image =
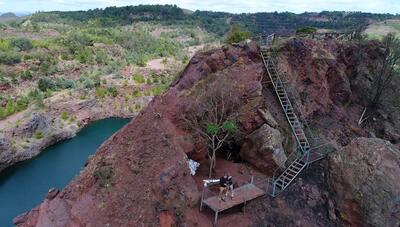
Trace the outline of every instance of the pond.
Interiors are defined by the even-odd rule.
[[[34,158],[17,164],[7,169],[0,173],[0,226],[5,227],[12,226],[12,219],[16,216],[33,208],[43,201],[49,189],[54,188],[61,189],[67,185],[80,171],[91,154],[94,154],[97,148],[114,133],[130,121],[130,119],[114,118],[110,118],[91,123],[79,132],[76,137],[56,144],[44,150],[41,154]]]

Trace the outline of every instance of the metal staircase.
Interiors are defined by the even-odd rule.
[[[303,125],[300,121],[296,114],[293,106],[290,100],[276,66],[271,49],[272,44],[274,39],[274,35],[267,36],[261,36],[260,53],[265,67],[285,115],[288,121],[292,131],[296,139],[298,147],[296,152],[292,152],[289,156],[286,162],[286,169],[279,167],[274,173],[271,183],[271,190],[269,193],[273,196],[275,196],[281,192],[290,185],[290,184],[301,172],[304,168],[312,162],[322,159],[324,155],[318,152],[312,152],[311,158],[310,160],[311,146],[307,137],[303,129]]]

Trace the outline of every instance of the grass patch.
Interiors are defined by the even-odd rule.
[[[132,77],[132,78],[136,83],[141,84],[145,83],[146,81],[143,75],[138,74],[134,74]]]
[[[39,140],[43,138],[43,136],[42,132],[38,131],[37,130],[34,134],[34,138],[38,140]]]

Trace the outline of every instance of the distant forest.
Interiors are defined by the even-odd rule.
[[[174,5],[140,5],[138,6],[110,7],[85,11],[59,12],[60,11],[48,12],[40,12],[35,14],[30,18],[34,22],[81,23],[91,21],[100,26],[106,27],[129,24],[140,21],[152,21],[163,24],[185,24],[198,26],[212,33],[222,36],[227,32],[232,24],[237,24],[251,32],[252,34],[269,33],[273,32],[283,34],[293,33],[297,29],[307,26],[326,29],[345,30],[351,30],[361,26],[365,26],[372,22],[389,19],[395,16],[391,14],[376,14],[359,12],[325,11],[318,13],[306,13],[298,14],[287,12],[278,13],[274,12],[243,14],[234,14],[222,12],[202,11],[189,12]]]

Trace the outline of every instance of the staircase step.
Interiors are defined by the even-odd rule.
[[[281,189],[282,191],[283,187],[283,185],[278,179],[275,183],[276,186],[280,188],[278,189]]]
[[[298,172],[302,169],[301,168],[294,165],[292,165],[287,168],[294,170],[292,171]]]
[[[286,169],[293,174],[297,175],[298,173],[298,171],[296,171],[290,168]]]
[[[295,174],[291,173],[289,170],[289,168],[285,170],[282,174],[282,176],[287,178],[292,179],[294,178]]]

